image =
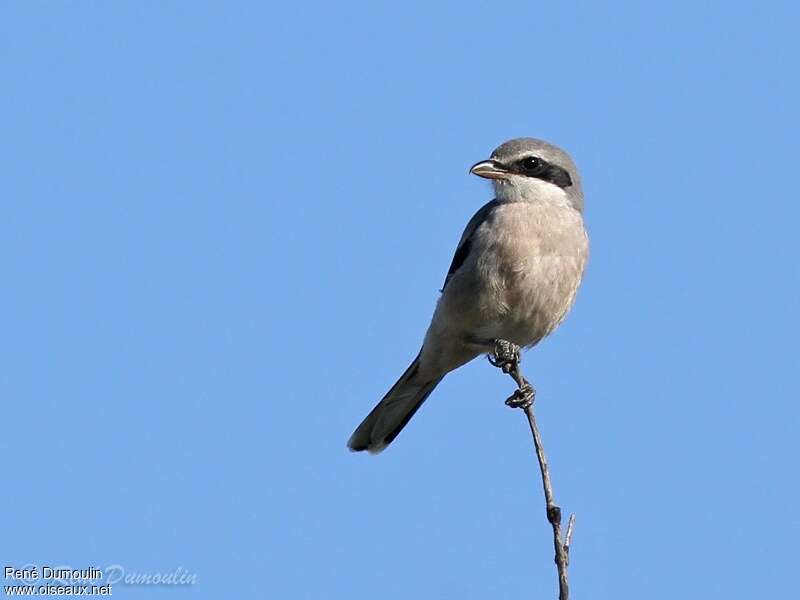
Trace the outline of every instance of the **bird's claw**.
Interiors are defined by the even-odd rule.
[[[494,366],[503,370],[504,373],[509,374],[519,363],[521,359],[520,351],[520,347],[506,340],[499,339],[494,342],[493,352],[487,356],[490,363]]]
[[[535,390],[531,384],[527,383],[516,390],[514,392],[505,402],[506,405],[512,408],[518,408],[527,409],[533,404],[535,397]]]
[[[506,374],[510,374],[519,387],[504,403],[510,407],[527,409],[532,405],[535,397],[535,389],[522,375],[519,369],[521,358],[520,346],[506,340],[498,339],[494,341],[493,352],[487,356],[490,364],[501,369]]]

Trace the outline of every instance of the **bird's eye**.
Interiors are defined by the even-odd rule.
[[[523,170],[528,173],[533,173],[537,172],[542,169],[544,165],[544,161],[538,157],[534,156],[530,156],[523,159],[519,163]]]

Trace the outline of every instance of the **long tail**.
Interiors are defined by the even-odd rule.
[[[394,385],[357,428],[348,441],[348,446],[353,452],[366,450],[374,454],[379,453],[389,445],[405,426],[443,377],[430,380],[424,380],[418,376],[419,368],[419,355]]]

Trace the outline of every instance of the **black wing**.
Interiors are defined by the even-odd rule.
[[[443,286],[442,291],[446,288],[447,284],[451,277],[464,263],[469,255],[472,244],[472,236],[478,228],[488,217],[491,213],[500,203],[496,200],[492,200],[478,210],[468,223],[464,231],[457,247]]]

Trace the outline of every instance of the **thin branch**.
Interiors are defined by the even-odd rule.
[[[528,420],[540,469],[546,505],[547,520],[552,525],[554,550],[559,582],[559,600],[568,600],[569,594],[568,576],[569,550],[574,532],[575,514],[570,515],[565,538],[561,534],[561,509],[555,502],[549,468],[540,433],[533,409],[535,390],[522,374],[519,366],[520,360],[520,352],[518,347],[503,340],[496,340],[494,355],[489,357],[490,362],[511,376],[517,384],[518,388],[511,397],[506,400],[507,406],[523,409]]]
[[[569,551],[571,546],[573,534],[574,534],[575,515],[576,514],[572,513],[569,518],[568,522],[567,531],[565,536],[564,547],[565,552],[567,556],[567,564],[569,564]]]
[[[541,474],[546,504],[546,511],[548,522],[552,525],[555,556],[559,581],[559,600],[568,600],[569,592],[567,567],[568,563],[568,552],[566,544],[562,543],[561,530],[561,509],[555,503],[549,469],[540,434],[532,405],[523,408],[528,420],[532,434]]]

